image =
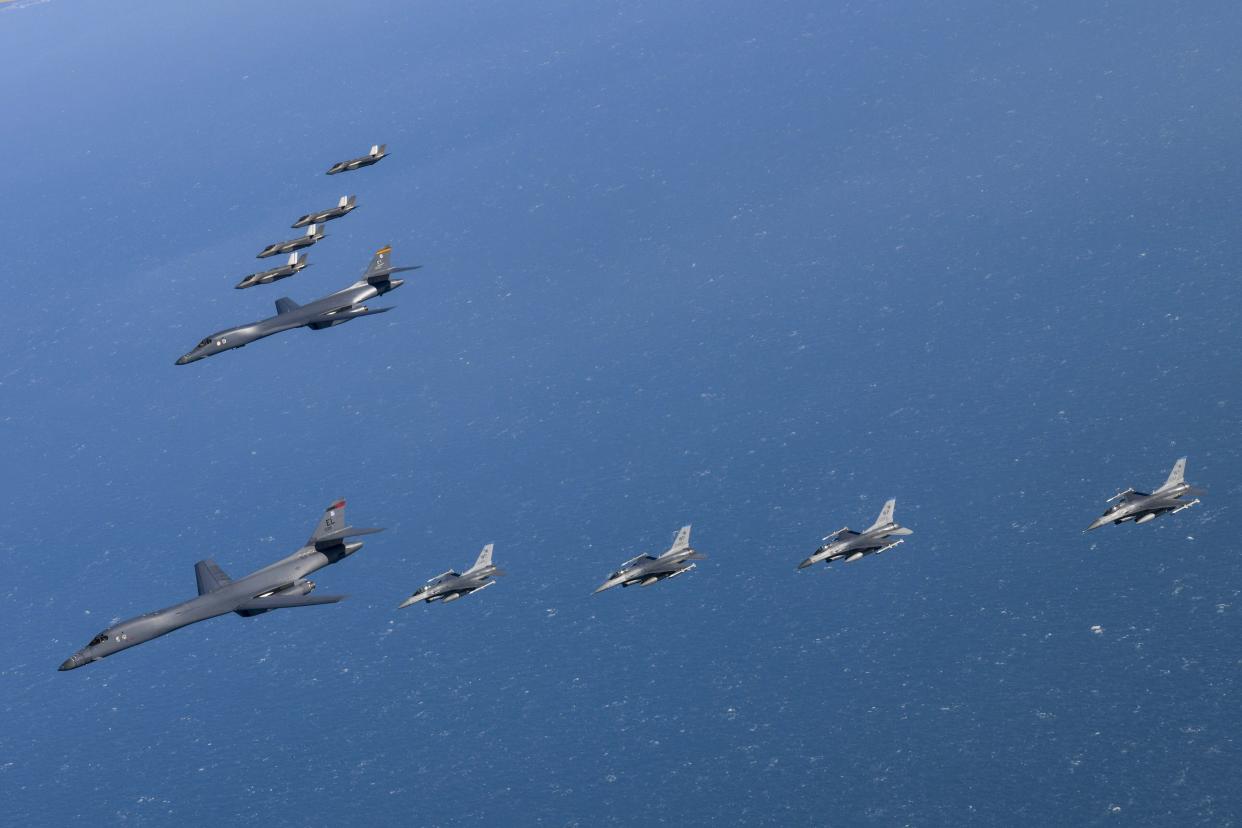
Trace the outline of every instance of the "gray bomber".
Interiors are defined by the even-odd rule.
[[[647,555],[640,555],[627,561],[593,592],[598,593],[617,586],[627,587],[636,584],[643,586],[649,586],[659,581],[678,576],[695,568],[694,561],[703,559],[707,556],[694,550],[689,544],[691,525],[685,525],[679,531],[671,547],[658,557]]]
[[[493,578],[507,574],[492,563],[493,544],[488,543],[481,551],[474,565],[464,573],[458,573],[454,570],[450,570],[429,580],[400,604],[398,608],[404,608],[419,602],[431,603],[437,601],[448,603],[497,583]]]
[[[333,175],[346,171],[350,171],[375,164],[387,155],[385,143],[378,145],[373,145],[367,155],[334,164],[325,174]]]
[[[1199,498],[1183,501],[1183,497],[1205,494],[1202,490],[1190,486],[1184,479],[1187,457],[1182,457],[1177,460],[1165,483],[1151,494],[1140,492],[1130,488],[1118,493],[1107,501],[1113,504],[1084,531],[1090,531],[1110,523],[1118,525],[1131,520],[1136,524],[1146,523],[1165,513],[1176,513],[1199,503]]]
[[[314,213],[303,215],[290,226],[295,229],[314,224],[320,224],[346,215],[357,208],[355,195],[341,197],[336,207]]]
[[[877,520],[866,531],[858,532],[845,527],[823,538],[824,543],[814,553],[799,564],[797,569],[803,569],[821,561],[830,562],[843,559],[846,563],[856,561],[867,555],[882,552],[903,542],[900,536],[907,536],[913,534],[912,530],[902,527],[893,520],[896,499],[890,499],[885,503]]]
[[[255,322],[223,330],[203,339],[189,352],[176,360],[176,365],[184,365],[229,350],[241,347],[264,337],[301,327],[319,330],[341,324],[362,316],[377,314],[392,309],[388,307],[371,309],[361,303],[385,294],[401,286],[405,280],[390,278],[393,274],[417,269],[422,266],[392,267],[389,262],[391,247],[385,246],[376,253],[361,279],[346,288],[303,306],[286,297],[276,300],[277,315]]]
[[[310,573],[348,557],[363,546],[361,541],[346,542],[346,538],[383,531],[377,528],[356,528],[345,525],[345,501],[339,501],[327,509],[307,543],[291,555],[236,581],[231,580],[213,560],[207,559],[194,564],[199,596],[171,607],[116,623],[97,635],[84,647],[61,664],[59,670],[72,670],[194,623],[230,613],[249,617],[277,609],[335,603],[346,597],[339,595],[308,596],[316,585],[305,578]]]
[[[306,258],[306,254],[299,252],[293,252],[290,256],[286,265],[251,274],[242,279],[234,288],[243,289],[262,284],[268,284],[295,275],[307,267],[309,263]]]
[[[312,245],[327,236],[318,224],[309,224],[305,236],[271,244],[264,248],[256,257],[265,258],[275,255],[292,252]]]

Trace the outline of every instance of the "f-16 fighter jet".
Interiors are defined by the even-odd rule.
[[[275,301],[277,315],[252,323],[220,331],[202,340],[189,352],[176,361],[176,365],[184,365],[232,349],[241,347],[270,335],[301,327],[319,330],[341,324],[360,317],[389,311],[391,307],[369,308],[362,303],[396,289],[405,282],[401,279],[390,279],[393,274],[417,269],[422,266],[402,267],[391,267],[389,261],[390,247],[386,246],[377,252],[360,280],[346,288],[303,306],[286,296]]]
[[[377,528],[355,528],[345,524],[345,501],[340,501],[328,507],[307,543],[291,555],[236,581],[230,579],[213,560],[207,559],[194,564],[199,596],[176,605],[117,623],[92,638],[88,644],[61,664],[59,670],[72,670],[194,623],[230,613],[249,617],[277,609],[334,603],[344,599],[342,595],[309,596],[316,585],[305,577],[310,573],[348,557],[364,545],[359,541],[347,542],[347,538],[383,531]]]
[[[309,266],[304,253],[295,252],[290,254],[287,265],[248,275],[235,286],[236,289],[243,289],[262,284],[268,284],[294,275]]]
[[[304,215],[291,225],[294,229],[303,227],[313,224],[320,224],[343,216],[357,208],[355,195],[341,197],[336,207],[314,213]]]
[[[507,574],[492,564],[493,544],[488,544],[482,550],[473,566],[464,573],[459,574],[454,570],[450,570],[428,581],[400,604],[398,608],[404,608],[418,602],[430,603],[436,601],[447,603],[495,584],[494,577]]]
[[[293,239],[271,244],[264,248],[256,257],[265,258],[275,255],[292,252],[312,245],[326,236],[322,228],[316,224],[310,224],[304,236]]]
[[[385,143],[380,145],[373,145],[369,153],[364,156],[346,161],[335,163],[325,174],[332,175],[372,165],[387,156]]]
[[[643,586],[649,586],[659,581],[677,576],[694,569],[696,565],[694,561],[704,559],[708,556],[694,550],[689,544],[691,525],[686,525],[680,529],[670,549],[658,557],[647,555],[640,555],[627,561],[593,592],[598,593],[617,586],[627,587],[636,584]]]
[[[890,499],[885,503],[879,516],[872,526],[860,533],[845,527],[823,538],[824,543],[813,554],[798,565],[799,570],[821,561],[832,562],[838,560],[853,562],[867,555],[882,552],[904,542],[899,536],[912,535],[912,530],[898,525],[893,519],[896,499]]]
[[[1130,488],[1115,495],[1107,501],[1112,504],[1105,513],[1095,520],[1085,531],[1091,531],[1109,523],[1118,524],[1129,521],[1139,524],[1147,523],[1162,514],[1179,512],[1201,502],[1196,496],[1204,494],[1203,490],[1191,487],[1184,479],[1187,458],[1183,457],[1177,460],[1165,483],[1150,495]],[[1194,497],[1194,500],[1184,500],[1185,497]]]

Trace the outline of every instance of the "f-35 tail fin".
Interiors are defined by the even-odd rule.
[[[475,563],[469,571],[473,572],[483,569],[492,565],[492,557],[494,544],[488,543],[481,551]]]
[[[889,499],[884,505],[879,516],[869,529],[868,531],[893,523],[894,519],[893,517],[895,508],[895,499]]]
[[[1176,461],[1166,481],[1157,491],[1157,493],[1169,490],[1184,483],[1184,477],[1187,460],[1185,456]]]
[[[383,155],[386,151],[386,144],[382,144],[378,145],[373,145],[371,149],[369,154],[372,156]]]

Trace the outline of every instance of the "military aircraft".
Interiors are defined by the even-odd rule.
[[[265,258],[279,254],[287,253],[310,246],[323,239],[326,235],[321,227],[316,224],[310,224],[304,236],[293,239],[271,244],[264,248],[256,257]]]
[[[385,294],[401,286],[405,280],[390,278],[393,274],[417,269],[422,266],[402,267],[391,267],[388,260],[392,247],[386,246],[377,252],[360,280],[341,290],[303,306],[286,296],[275,301],[277,315],[259,321],[223,330],[201,340],[192,350],[176,360],[176,365],[185,365],[228,350],[241,347],[270,335],[300,327],[319,330],[341,324],[363,316],[387,312],[392,307],[368,308],[363,302]]]
[[[294,275],[309,266],[304,253],[294,252],[290,256],[286,265],[248,275],[235,286],[236,289],[243,289],[262,284],[268,284]]]
[[[291,555],[238,580],[231,580],[212,559],[195,563],[198,596],[179,604],[116,623],[97,635],[84,647],[62,663],[58,670],[72,670],[194,623],[230,613],[250,617],[277,609],[334,603],[344,599],[342,595],[309,596],[316,585],[305,577],[310,573],[348,557],[364,545],[359,541],[346,541],[352,537],[380,532],[379,528],[355,528],[345,524],[345,504],[343,500],[328,507],[307,543]]]
[[[372,146],[368,154],[364,156],[346,161],[335,163],[325,174],[334,175],[346,171],[354,170],[375,164],[387,155],[385,144]]]
[[[894,522],[895,498],[885,502],[878,519],[866,531],[858,532],[845,527],[823,538],[824,543],[813,554],[798,565],[798,569],[806,568],[821,561],[832,562],[838,560],[853,562],[867,555],[882,552],[904,542],[899,536],[909,536],[913,531]]]
[[[643,554],[631,559],[610,575],[608,579],[593,592],[598,593],[617,586],[627,587],[636,584],[643,586],[648,586],[662,580],[678,576],[695,568],[694,561],[704,559],[708,556],[694,550],[689,544],[691,525],[686,525],[679,530],[671,548],[658,557]]]
[[[355,195],[340,197],[337,207],[301,216],[291,227],[295,229],[314,224],[320,224],[343,216],[357,208]]]
[[[494,577],[507,574],[492,564],[493,544],[488,543],[481,551],[474,565],[464,573],[458,573],[454,570],[450,570],[429,580],[397,607],[404,608],[418,602],[430,603],[437,601],[448,603],[495,584]]]
[[[1115,495],[1108,500],[1112,505],[1084,531],[1091,531],[1109,523],[1118,525],[1131,520],[1136,524],[1144,524],[1165,513],[1177,513],[1201,502],[1195,495],[1205,494],[1203,490],[1192,487],[1184,481],[1184,476],[1187,458],[1183,457],[1177,460],[1165,483],[1151,494],[1140,492],[1130,488]],[[1194,500],[1182,500],[1189,496]]]

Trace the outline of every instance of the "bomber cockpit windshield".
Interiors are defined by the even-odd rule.
[[[104,642],[104,641],[108,640],[108,635],[105,633],[101,633],[96,636],[88,643],[87,647],[92,647]]]
[[[212,338],[208,337],[199,342],[195,347],[200,348],[204,347],[208,345],[212,342]]]

